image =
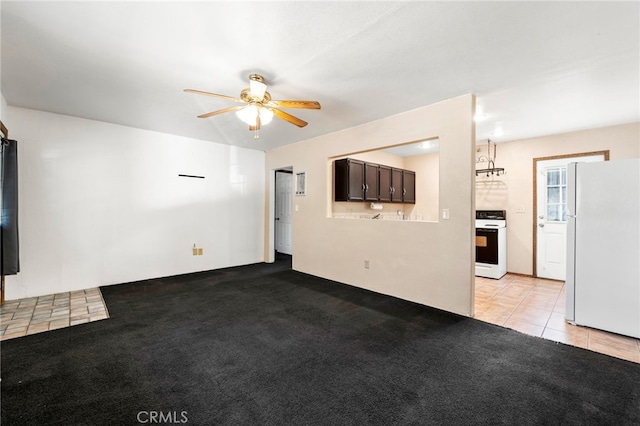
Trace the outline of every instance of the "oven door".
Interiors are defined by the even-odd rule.
[[[498,265],[498,229],[482,228],[476,228],[476,262],[481,263]]]

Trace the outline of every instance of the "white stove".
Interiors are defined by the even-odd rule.
[[[476,213],[476,258],[475,275],[488,278],[499,279],[506,274],[506,212],[503,210],[478,210]]]

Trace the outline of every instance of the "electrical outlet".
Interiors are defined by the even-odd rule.
[[[194,256],[198,255],[198,249],[194,246],[192,250],[193,257]]]
[[[370,269],[370,261],[368,260],[364,260],[364,268],[366,269]]]
[[[203,255],[203,248],[199,248],[197,249],[198,255]]]

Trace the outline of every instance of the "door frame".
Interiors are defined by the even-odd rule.
[[[532,249],[533,263],[532,276],[536,278],[538,277],[537,272],[537,206],[537,167],[539,161],[543,161],[561,159],[600,155],[604,155],[604,161],[609,161],[609,150],[603,150],[599,151],[595,151],[579,153],[561,155],[533,158],[533,167],[532,171],[533,177],[533,197],[532,220],[532,225],[533,245]]]
[[[293,183],[294,176],[292,168],[281,168],[274,171],[274,181],[275,185],[274,192],[274,220],[273,224],[274,228],[274,251],[277,252],[277,224],[274,222],[277,220],[276,215],[278,196],[278,188],[277,190],[278,182],[278,173],[290,175],[292,188],[293,188],[294,182]],[[293,230],[293,215],[291,215],[291,241],[293,238],[292,232]],[[290,208],[293,213],[293,200],[292,198]],[[292,197],[293,199],[293,190],[292,192]],[[292,240],[291,243],[292,246]]]
[[[275,188],[276,172],[280,171],[289,172],[293,172],[293,166],[287,166],[274,169],[272,169],[269,174],[269,193],[270,195],[267,199],[268,204],[267,217],[267,224],[268,240],[266,258],[266,263],[275,263],[275,218],[276,192]],[[292,226],[292,240],[293,238],[293,224]],[[293,222],[293,216],[292,218],[292,224]]]

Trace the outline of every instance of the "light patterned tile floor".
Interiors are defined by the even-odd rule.
[[[586,327],[577,326],[567,323],[565,319],[565,286],[563,282],[507,274],[500,281],[476,276],[475,299],[475,318],[480,320],[509,328],[528,334],[564,343],[635,362],[640,364],[640,339],[633,338]]]
[[[0,340],[4,340],[42,332],[108,318],[108,312],[99,288],[89,289],[43,296],[16,300],[7,301],[0,309]]]

